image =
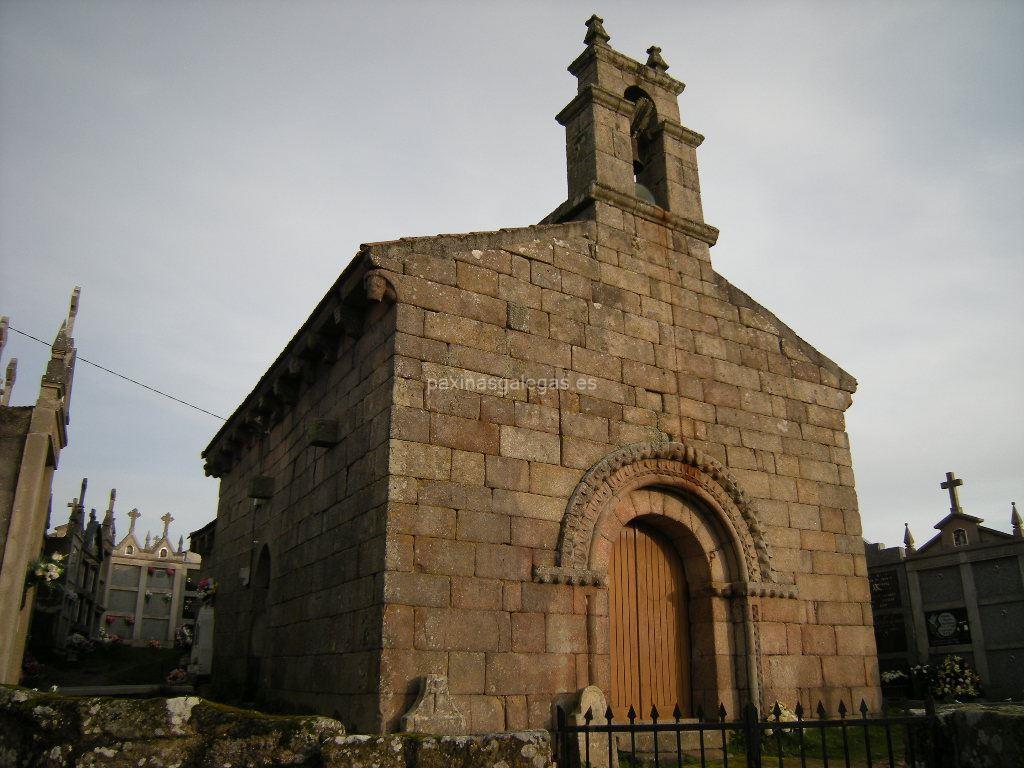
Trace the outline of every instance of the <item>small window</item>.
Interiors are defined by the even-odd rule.
[[[954,531],[953,538],[953,542],[955,547],[966,546],[968,543],[968,538],[966,530],[961,528],[959,528]]]
[[[166,558],[168,553],[167,549],[166,548],[162,548],[159,553],[159,557],[162,558]]]
[[[135,550],[133,546],[129,544],[126,548],[126,554],[129,555],[133,555]]]

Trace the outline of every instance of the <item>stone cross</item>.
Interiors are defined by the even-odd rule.
[[[169,527],[170,523],[175,519],[168,513],[166,513],[160,518],[164,525],[162,538],[167,539]]]
[[[134,508],[127,514],[130,519],[130,523],[129,534],[133,533],[135,529],[137,519],[141,517],[141,515],[136,508]]]
[[[956,478],[954,472],[946,472],[946,482],[940,483],[940,488],[948,491],[950,497],[951,507],[950,509],[951,513],[962,513],[962,509],[959,502],[957,488],[963,485],[963,480]]]

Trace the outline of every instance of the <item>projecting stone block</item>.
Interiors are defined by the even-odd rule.
[[[309,424],[307,433],[310,445],[317,447],[332,447],[340,441],[340,429],[339,422],[334,419],[314,419]]]
[[[437,735],[461,735],[467,732],[466,718],[456,707],[450,696],[447,677],[442,675],[427,675],[423,680],[422,687],[417,700],[401,720],[401,730],[408,732],[426,733]]]
[[[259,475],[251,478],[248,491],[249,498],[263,500],[270,499],[274,493],[274,477],[263,475]]]

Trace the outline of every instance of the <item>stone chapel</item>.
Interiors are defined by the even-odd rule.
[[[719,232],[703,220],[696,156],[704,137],[681,124],[677,99],[683,88],[655,46],[644,64],[615,51],[599,17],[588,21],[584,50],[568,68],[579,81],[576,94],[556,118],[566,131],[568,199],[537,225],[491,232],[406,238],[364,245],[204,452],[207,473],[221,480],[214,555],[217,589],[214,682],[299,709],[333,715],[360,732],[398,730],[421,690],[450,697],[455,725],[470,732],[550,728],[554,704],[571,700],[587,685],[599,686],[616,712],[681,709],[685,716],[754,703],[879,705],[875,640],[851,456],[844,418],[857,382],[769,311],[714,271],[709,253]]]

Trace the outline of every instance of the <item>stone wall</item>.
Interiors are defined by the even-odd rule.
[[[914,727],[917,765],[929,768],[1001,768],[1019,765],[1024,751],[1024,706],[1017,704],[974,704],[944,705],[937,710],[935,723]]]
[[[13,507],[16,487],[26,439],[30,427],[32,407],[20,407],[0,406],[0,563],[4,557]]]
[[[394,311],[372,319],[364,335],[334,340],[295,385],[299,394],[285,415],[239,449],[238,461],[222,476],[215,539],[215,577],[218,584],[214,670],[217,684],[237,695],[255,687],[260,697],[331,715],[360,730],[374,730],[382,611],[384,545],[383,506],[387,497],[386,469]],[[317,418],[337,421],[340,442],[330,448],[311,445],[309,428]],[[273,497],[256,501],[250,497],[250,483],[255,476],[272,477]],[[269,556],[269,574],[261,573],[261,556]],[[257,583],[269,576],[266,590]],[[239,575],[248,572],[249,586]]]
[[[552,762],[548,733],[489,734],[477,737],[383,736],[348,735],[340,722],[320,717],[280,717],[221,706],[195,697],[137,700],[94,697],[79,698],[0,687],[0,768],[58,768],[62,766],[81,768],[137,768],[140,764],[157,768],[262,768],[269,765],[287,765],[302,768],[438,768],[456,766],[463,768],[548,768]]]

